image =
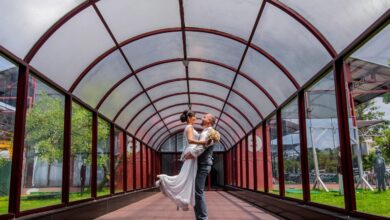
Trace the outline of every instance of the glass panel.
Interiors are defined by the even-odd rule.
[[[274,99],[277,104],[280,104],[286,100],[296,90],[293,84],[281,70],[275,65],[261,54],[250,48],[249,48],[240,71],[246,74],[260,84]],[[274,86],[278,84],[280,86]]]
[[[135,189],[134,184],[134,166],[133,147],[133,139],[131,136],[127,135],[127,190],[130,191]]]
[[[162,163],[162,170],[161,172],[168,175],[173,175],[176,171],[175,172],[176,162],[176,155],[174,154],[163,154],[161,155]]]
[[[159,146],[155,145],[158,143],[155,143],[157,139],[161,134],[167,132],[167,129],[165,127],[165,126],[156,133],[151,133],[153,136],[148,143],[149,145],[154,146],[152,147],[156,149]]]
[[[232,173],[231,171],[232,175],[232,185],[237,186],[237,169],[236,162],[237,164],[236,159],[236,149],[237,148],[233,147],[229,150],[231,150],[232,156]]]
[[[182,95],[178,95],[172,96],[168,98],[165,98],[154,103],[157,109],[162,109],[167,107],[170,106],[181,103],[188,103],[188,95],[186,94]],[[184,81],[183,84],[186,84]],[[184,92],[186,91],[182,91],[180,92]],[[168,84],[171,85],[173,84]],[[172,92],[171,94],[173,94]]]
[[[237,68],[242,57],[245,47],[245,45],[237,42],[228,38],[212,34],[203,33],[195,32],[186,32],[187,46],[188,58],[198,58],[207,59],[230,65],[234,68]]]
[[[145,94],[142,94],[131,102],[120,114],[115,122],[117,123],[124,128],[128,125],[127,124],[132,117],[134,117],[137,112],[142,111],[140,110],[149,104],[150,104],[150,102],[148,98]],[[127,102],[131,99],[127,100],[125,101]]]
[[[86,199],[91,197],[91,178],[92,170],[91,166],[92,162],[92,113],[78,104],[74,102],[72,104],[71,139],[70,176],[69,201],[74,201],[82,199]]]
[[[97,143],[98,141],[97,148],[97,196],[110,195],[110,124],[104,120],[99,117],[98,120],[98,138]]]
[[[236,122],[232,120],[233,119],[225,114],[222,114],[221,118],[221,122],[222,120],[224,121],[228,124],[237,132],[240,137],[244,136],[245,135],[241,128],[239,126]]]
[[[268,176],[270,185],[269,186],[269,193],[276,194],[280,195],[279,186],[279,175],[278,168],[279,170],[278,157],[278,146],[277,127],[277,123],[276,116],[273,116],[272,118],[267,121],[267,123],[269,130],[269,138],[270,142],[267,146],[268,157],[267,162],[268,160],[268,175],[271,171],[271,175]]]
[[[221,139],[226,142],[230,144],[233,144],[237,142],[237,141],[232,139],[230,135],[227,134],[224,130],[220,129],[218,131],[220,132],[222,136]],[[227,139],[228,140],[223,140],[223,139]]]
[[[108,96],[99,109],[100,112],[110,119],[113,119],[119,110],[134,96],[142,91],[142,89],[139,84],[135,77],[131,77],[131,78],[127,80],[119,86]],[[144,99],[147,99],[146,95]],[[146,100],[145,103],[149,100]]]
[[[180,121],[172,121],[174,122],[167,125],[168,129],[174,128],[175,127],[179,125],[180,125],[184,124]]]
[[[175,152],[176,150],[176,146],[175,148],[176,142],[175,144],[176,138],[176,136],[174,136],[170,138],[165,141],[161,146],[160,151],[163,152]]]
[[[334,0],[325,1],[319,0],[305,0],[301,1],[287,0],[280,0],[284,3],[299,13],[317,28],[329,41],[338,52],[340,52],[383,14],[390,8],[390,2],[386,0],[377,0],[373,1],[359,0],[342,0],[344,1]],[[329,16],[329,12],[332,12],[332,16]]]
[[[184,66],[182,62],[175,62],[171,63],[168,63],[162,64],[149,68],[138,73],[137,76],[140,80],[144,87],[147,88],[160,82],[167,80],[181,78],[185,78],[186,74]]]
[[[247,177],[248,171],[247,162],[247,149],[245,137],[241,142],[241,149],[242,155],[241,153],[242,163],[242,169],[241,167],[242,173],[242,186],[243,188],[247,188]]]
[[[214,98],[206,96],[198,95],[191,94],[190,96],[192,104],[193,103],[198,103],[211,104],[211,102],[213,106],[219,109],[222,109],[224,102]],[[204,93],[208,93],[208,91],[204,91]]]
[[[146,188],[147,184],[147,151],[146,146],[142,144],[142,188]]]
[[[190,86],[190,92],[207,93],[207,94],[222,98],[223,99],[225,99],[226,98],[229,91],[228,89],[215,84],[201,81],[196,81],[190,80],[189,84]]]
[[[84,101],[91,106],[96,106],[100,100],[109,89],[118,81],[131,72],[130,68],[129,68],[120,52],[117,50],[105,58],[92,68],[78,85],[73,93],[78,97]]]
[[[170,32],[172,33],[167,33],[155,35],[140,39],[125,46],[122,49],[132,66],[135,70],[147,65],[161,60],[177,58],[183,58],[182,37],[181,32]]]
[[[257,181],[257,185],[256,187],[258,191],[260,191],[264,192],[265,190],[265,186],[264,171],[265,173],[264,166],[264,151],[263,135],[262,131],[263,127],[259,126],[256,130],[256,137],[255,135],[256,141],[256,149],[255,147],[256,153],[256,167],[257,171],[256,175]],[[269,169],[267,174],[265,174],[269,177],[272,177],[272,172],[268,172],[270,171]],[[272,178],[269,178],[270,182],[269,180],[268,186],[272,186]],[[271,158],[268,158],[269,164],[270,165]]]
[[[299,117],[298,110],[298,103],[297,99],[295,99],[283,108],[281,114],[282,114],[283,154],[284,167],[285,189],[285,196],[294,198],[299,199],[303,199],[302,183],[300,145]]]
[[[26,115],[25,140],[25,146],[23,156],[23,164],[20,209],[22,211],[53,205],[61,203],[62,183],[63,140],[64,126],[64,96],[55,90],[45,84],[30,74],[29,78],[28,91],[29,103]]]
[[[181,112],[182,112],[188,108],[188,106],[186,105],[181,105],[177,106],[161,111],[160,112],[161,117],[163,118],[174,113]]]
[[[355,185],[355,191],[357,210],[361,212],[388,217],[390,217],[390,210],[388,205],[390,201],[389,179],[390,155],[389,145],[390,141],[390,60],[390,45],[388,39],[390,26],[387,26],[360,49],[353,53],[345,62],[345,69],[348,99],[350,110],[349,120],[353,170]]]
[[[148,161],[147,167],[148,181],[147,187],[152,187],[152,181],[154,180],[154,176],[152,174],[152,153],[151,148],[148,147],[147,149]]]
[[[173,94],[178,93],[187,92],[187,85],[186,81],[182,80],[184,81],[177,81],[168,83],[154,88],[148,91],[148,93],[151,99],[154,100],[164,96]]]
[[[144,125],[140,128],[139,127],[139,132],[137,134],[138,137],[141,138],[146,134],[144,133],[152,127],[150,126],[152,126],[156,123],[160,121],[161,121],[161,120],[158,114],[155,115],[151,118],[146,121]],[[144,120],[146,120],[145,118]]]
[[[288,69],[298,82],[301,85],[305,83],[325,65],[331,60],[331,57],[318,40],[303,26],[290,16],[267,3],[253,39],[253,43],[260,46],[269,53],[277,60]]]
[[[191,109],[196,112],[203,112],[212,114],[212,115],[218,119],[219,115],[220,115],[220,111],[218,111],[213,108],[208,107],[195,104],[192,104],[192,108]],[[203,115],[204,114],[197,114],[197,118],[200,119]]]
[[[114,158],[115,182],[114,186],[115,192],[115,193],[119,192],[123,192],[124,188],[124,160],[124,139],[124,133],[120,130],[116,128],[115,129],[115,141]]]
[[[189,77],[192,78],[196,78],[211,79],[226,85],[230,87],[233,81],[234,75],[235,77],[235,72],[219,66],[206,63],[202,62],[197,62],[191,61],[189,64]]]
[[[149,117],[156,112],[155,111],[155,110],[151,104],[149,107],[143,110],[142,111],[132,122],[130,125],[127,130],[131,133],[134,134],[135,132],[144,121],[145,119]]]
[[[275,107],[268,97],[259,89],[247,79],[241,76],[237,76],[233,89],[239,92],[243,95],[254,104],[259,111],[264,115],[268,115],[270,113],[274,110],[275,110]]]
[[[240,136],[238,136],[225,122],[220,120],[218,124],[219,126],[220,127],[221,127],[228,132],[229,132],[230,136],[232,136],[233,137],[235,141],[240,141],[238,140],[242,137]]]
[[[142,140],[146,143],[149,143],[151,138],[152,138],[152,135],[160,129],[163,124],[161,123],[158,124],[152,127],[148,133],[147,132],[144,139]],[[161,129],[164,130],[165,132],[165,129]]]
[[[241,111],[244,114],[248,117],[252,124],[258,124],[261,120],[260,116],[258,114],[247,101],[242,98],[232,91],[230,94],[229,99],[228,98],[229,103],[234,103]],[[228,105],[224,108],[227,109]],[[242,117],[243,116],[239,117],[242,118]]]
[[[19,70],[18,67],[1,56],[0,57],[0,126],[0,177],[1,175],[0,184],[0,215],[8,213],[8,205],[10,185],[11,171],[12,159],[13,145],[14,129],[14,125],[16,106],[17,89],[18,79],[18,74]]]
[[[116,1],[100,1],[96,3],[98,7],[116,38],[120,42],[143,33],[159,29],[175,27],[180,27],[180,14],[179,5],[176,0],[139,1],[135,0],[118,0]]]
[[[227,0],[219,0],[213,1],[203,0],[193,1],[185,0],[184,3],[185,18],[186,26],[198,27],[222,31],[242,38],[248,40],[250,34],[261,5],[262,1],[254,0],[247,1],[235,0],[225,1]]]
[[[102,23],[103,22],[96,22],[99,18],[93,8],[89,7],[80,12],[68,21],[51,36],[40,49],[34,57],[31,62],[32,65],[46,76],[64,88],[68,90],[81,72],[100,55],[114,46],[114,43]],[[31,8],[35,8],[38,6],[34,6]],[[88,31],[85,30],[87,26]]]
[[[135,183],[136,183],[135,187],[136,189],[140,189],[141,187],[141,154],[141,145],[139,141],[134,142],[136,143],[135,160],[136,172],[136,176],[135,174],[136,179]]]
[[[165,123],[167,124],[171,122],[180,120],[180,115],[183,113],[179,112],[181,113],[178,113],[165,119],[164,120]],[[196,113],[195,112],[196,116],[197,117],[201,117]]]
[[[249,134],[251,135],[248,135],[248,146],[247,150],[248,158],[248,168],[247,166],[248,172],[248,188],[252,190],[254,190],[254,162],[253,141],[253,135]]]
[[[44,33],[48,29],[59,19],[72,9],[82,2],[84,0],[72,0],[68,1],[58,0],[32,0],[28,1],[20,0],[14,0],[12,1],[2,1],[0,5],[0,13],[4,19],[0,20],[0,28],[2,31],[0,38],[0,44],[21,58],[25,57],[29,50]]]
[[[226,105],[224,111],[225,112],[230,116],[236,119],[236,121],[238,121],[246,132],[248,132],[251,130],[251,126],[246,119],[244,119],[242,115],[237,111],[229,105]],[[228,121],[227,122],[232,119],[230,119],[226,118],[223,113],[222,117],[224,117],[224,120]],[[242,130],[240,129],[235,130],[238,132],[242,132]],[[231,123],[232,126],[235,124]],[[239,108],[240,110],[243,108]],[[237,120],[238,119],[240,120]],[[253,121],[252,122],[253,124]]]
[[[314,202],[344,208],[343,181],[341,172],[341,164],[337,114],[334,77],[333,72],[330,72],[310,88],[305,91],[306,103],[306,117],[308,157],[310,177],[311,201]]]

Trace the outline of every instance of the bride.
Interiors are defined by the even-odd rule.
[[[183,141],[186,147],[181,156],[180,160],[184,161],[181,169],[179,174],[175,176],[169,176],[165,174],[156,175],[160,179],[156,182],[156,186],[160,188],[162,193],[169,198],[179,207],[184,211],[188,211],[189,209],[188,205],[195,206],[195,181],[197,170],[197,157],[207,148],[205,147],[211,144],[211,140],[206,140],[207,138],[200,135],[194,128],[193,126],[196,120],[195,114],[193,112],[185,110],[180,117],[180,121],[188,123],[184,130]],[[185,159],[184,157],[187,153],[191,153],[194,159]]]

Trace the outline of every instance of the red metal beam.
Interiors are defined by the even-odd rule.
[[[185,22],[184,9],[183,0],[179,0],[180,12],[181,28],[183,47],[183,52],[184,60],[188,59],[187,58],[187,49],[186,36],[186,32],[184,31],[185,27]],[[185,69],[187,81],[187,92],[189,107],[191,107],[191,100],[189,92],[190,92],[189,79],[188,81],[189,76],[188,65],[185,65]]]
[[[185,27],[184,31],[195,32],[199,32],[217,35],[219,36],[228,38],[236,41],[240,43],[248,46],[256,51],[262,55],[271,62],[279,69],[280,69],[298,90],[300,87],[298,83],[289,71],[278,61],[275,58],[260,47],[251,43],[249,43],[241,38],[219,31],[209,29],[190,27]],[[114,47],[105,52],[99,56],[90,64],[84,69],[73,83],[68,92],[73,92],[76,87],[94,66],[118,48]],[[133,37],[118,44],[120,48],[138,40],[151,36],[161,34],[173,32],[177,32],[182,31],[182,28],[168,28],[166,29],[162,29],[149,32]]]
[[[203,106],[211,108],[216,110],[219,111],[219,109],[213,106],[207,104],[199,103],[192,103],[195,105]],[[179,103],[169,106],[166,107],[159,111],[163,111],[168,109],[174,107],[182,105],[186,105],[188,103]],[[160,130],[165,127],[161,127],[160,129],[155,132],[155,134],[151,136],[150,140],[153,139],[154,135],[160,131]],[[125,129],[127,130],[127,126]]]
[[[238,91],[234,89],[232,89],[232,91],[246,101],[256,112],[260,117],[261,118],[263,119],[263,115],[261,113],[257,108],[248,98]],[[160,82],[149,87],[144,90],[147,91],[154,88],[165,84],[172,83],[180,81],[184,81],[188,79],[185,78],[174,78],[176,79],[172,79]],[[224,88],[229,89],[231,88],[219,82],[208,79],[198,78],[189,78],[190,80],[197,81],[205,82],[217,85]],[[135,96],[124,105],[113,119],[115,121],[121,112],[136,98],[143,93],[139,93]],[[157,108],[156,111],[158,111]]]
[[[143,142],[144,140],[144,138],[146,135],[150,130],[152,128],[156,126],[162,122],[160,121],[157,122],[147,130],[141,139]],[[234,133],[237,137],[239,140],[240,138],[239,134],[235,131],[236,130],[232,128],[230,124],[225,121],[223,121]],[[164,117],[163,121],[164,120],[169,117],[176,115],[179,115],[183,112],[177,112],[175,113],[165,117]],[[198,111],[193,111],[194,113],[199,114],[207,114],[206,112]],[[167,124],[167,125],[171,123],[170,122],[168,123]],[[229,134],[231,137],[230,133]],[[232,139],[234,140],[233,137]],[[140,127],[142,127],[141,125]]]
[[[153,101],[155,103],[159,101],[163,100],[167,98],[179,95],[188,94],[184,92],[180,92],[182,93],[176,93],[164,96],[160,98]],[[214,98],[220,101],[224,101],[224,100],[218,97],[211,95],[210,95],[203,93],[193,92],[189,94],[195,94],[205,96],[210,98]],[[245,114],[244,114],[236,107],[233,104],[229,103],[228,104],[243,116],[248,122],[252,127],[252,125],[250,121]],[[129,123],[131,124],[131,123],[142,111],[150,106],[149,104],[145,106],[131,118]],[[137,130],[134,135],[137,136],[138,132],[143,125],[156,114],[157,113],[153,114],[144,121]],[[244,133],[245,133],[244,129],[241,127]],[[235,122],[238,124],[239,124],[236,120]]]

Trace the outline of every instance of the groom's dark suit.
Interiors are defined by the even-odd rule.
[[[198,155],[198,166],[195,183],[195,200],[196,204],[194,208],[195,212],[196,219],[199,220],[207,220],[208,218],[207,206],[206,205],[204,193],[204,189],[206,181],[206,179],[210,171],[213,164],[213,157],[212,159],[214,145],[210,145],[199,157]]]

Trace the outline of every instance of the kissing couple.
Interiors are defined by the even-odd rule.
[[[156,186],[159,187],[162,193],[169,198],[176,204],[178,209],[180,208],[184,211],[189,211],[189,205],[194,207],[196,219],[199,220],[208,220],[208,215],[204,193],[204,188],[207,177],[211,169],[213,163],[212,158],[214,144],[220,140],[220,136],[219,132],[213,129],[216,119],[212,114],[205,114],[202,118],[202,124],[203,130],[200,135],[194,128],[194,126],[196,119],[195,113],[189,110],[185,110],[180,117],[181,122],[186,123],[183,136],[185,147],[180,159],[183,163],[182,167],[179,174],[175,176],[169,176],[165,174],[156,175],[160,179],[156,182]]]

